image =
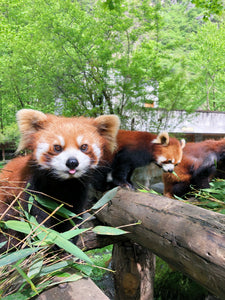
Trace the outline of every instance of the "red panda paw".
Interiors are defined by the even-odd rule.
[[[120,184],[120,188],[121,187],[125,189],[132,190],[134,191],[135,189],[133,185],[127,182],[126,183]]]

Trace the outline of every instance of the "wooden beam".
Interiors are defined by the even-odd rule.
[[[100,211],[97,216],[101,221],[115,227],[132,224],[140,220],[141,224],[124,228],[130,232],[127,237],[150,250],[178,270],[182,272],[203,286],[213,294],[223,299],[225,294],[225,215],[220,214],[176,200],[153,194],[129,191],[120,189],[107,207]]]

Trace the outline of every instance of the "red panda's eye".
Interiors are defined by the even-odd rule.
[[[63,149],[61,145],[54,145],[54,151],[58,153],[62,152]]]
[[[88,145],[86,144],[84,144],[80,146],[80,150],[83,152],[86,152],[88,149]]]

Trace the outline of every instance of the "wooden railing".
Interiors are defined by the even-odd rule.
[[[116,271],[115,282],[117,293],[117,299],[153,299],[154,259],[154,253],[176,269],[182,272],[197,282],[220,299],[225,299],[225,215],[220,214],[176,200],[148,193],[136,192],[119,189],[116,195],[108,205],[97,214],[97,218],[103,223],[115,227],[128,226],[124,229],[130,232],[122,238],[96,237],[82,237],[81,248],[85,245],[89,248],[101,247],[111,243],[115,243],[113,254],[113,264]],[[138,223],[135,225],[127,226],[127,225]],[[126,266],[130,260],[130,266]],[[126,256],[131,258],[126,260]]]

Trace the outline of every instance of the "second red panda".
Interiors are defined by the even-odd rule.
[[[163,132],[157,135],[147,132],[137,131],[119,130],[117,137],[117,147],[114,153],[112,163],[102,171],[102,179],[99,173],[97,177],[97,189],[104,190],[107,185],[106,180],[110,186],[118,186],[133,187],[131,180],[132,173],[136,168],[145,166],[154,163],[161,168],[165,172],[173,172],[175,166],[181,162],[183,149],[185,145],[185,141],[183,140],[179,141],[175,138],[169,136],[167,132]]]

